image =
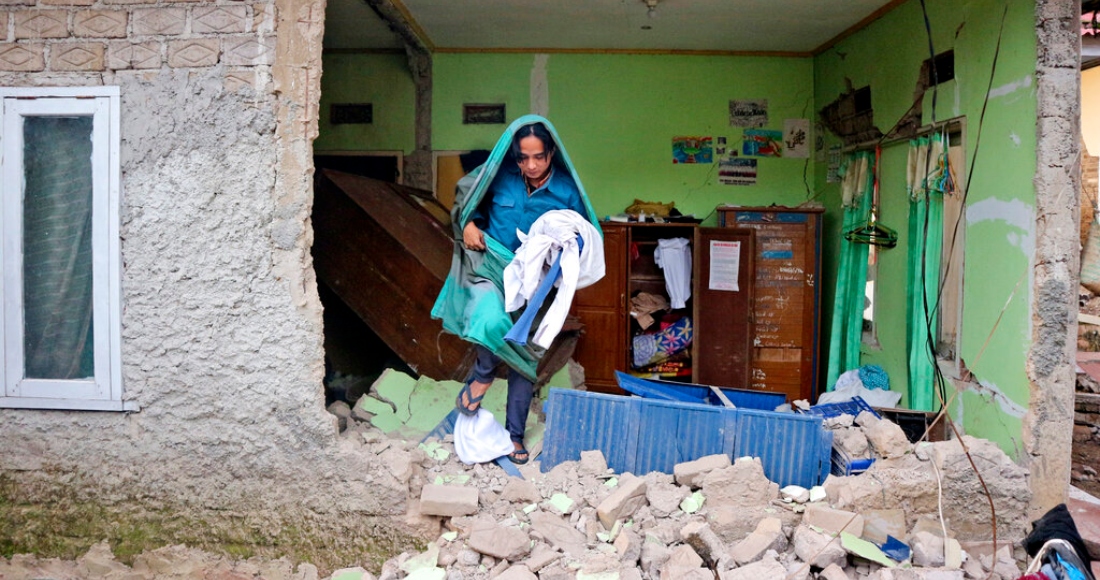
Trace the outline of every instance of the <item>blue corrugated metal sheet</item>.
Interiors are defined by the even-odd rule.
[[[708,405],[635,397],[631,398],[551,388],[546,407],[547,423],[541,466],[545,472],[562,462],[579,459],[581,451],[598,449],[604,453],[609,466],[617,472],[647,473],[651,471],[671,473],[675,464],[718,453],[728,454],[732,459],[747,455],[760,457],[767,477],[782,486],[795,484],[807,487],[821,483],[829,472],[832,434],[823,429],[820,417],[744,409],[730,409]]]
[[[722,405],[707,385],[691,383],[678,383],[667,381],[644,379],[616,371],[616,380],[620,387],[633,394],[648,398],[717,405]],[[735,407],[771,411],[786,402],[785,394],[722,387],[720,389]]]

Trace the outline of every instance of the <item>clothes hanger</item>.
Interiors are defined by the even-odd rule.
[[[877,222],[877,206],[879,199],[879,177],[878,173],[881,156],[881,147],[876,145],[875,156],[873,194],[869,220],[844,234],[845,239],[851,242],[868,244],[889,249],[897,246],[898,234],[892,229]]]
[[[877,206],[872,206],[870,219],[864,224],[845,233],[845,239],[854,243],[862,243],[890,249],[896,247],[898,240],[898,234],[892,229],[877,222],[876,216],[877,210]]]

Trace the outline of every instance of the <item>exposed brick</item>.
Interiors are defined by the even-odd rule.
[[[56,43],[51,45],[49,66],[51,70],[60,71],[97,71],[104,70],[105,58],[105,45],[101,43]]]
[[[68,17],[68,11],[62,10],[46,10],[33,9],[14,12],[15,24],[15,38],[63,38],[69,36],[67,23]]]
[[[38,5],[43,6],[55,6],[74,7],[89,6],[94,4],[96,0],[38,0]]]
[[[73,35],[79,37],[120,38],[124,38],[127,33],[128,12],[124,10],[85,10],[76,12],[73,22]]]
[[[44,44],[5,43],[0,45],[0,70],[19,72],[35,72],[45,70]]]
[[[106,62],[106,67],[113,70],[128,69],[158,68],[161,64],[161,47],[159,42],[154,41],[139,43],[132,43],[128,41],[116,41],[108,44]]]
[[[172,67],[200,67],[217,65],[219,56],[219,41],[215,38],[203,38],[199,39],[177,40],[168,42],[168,64]]]
[[[262,38],[250,37],[225,39],[223,62],[230,65],[263,65],[272,63],[275,47],[275,36],[268,36]]]
[[[35,0],[0,0],[0,6],[23,5],[35,5]],[[6,23],[6,19],[4,22]]]
[[[153,4],[158,0],[101,0],[103,4],[112,5],[125,5],[148,4]]]
[[[185,31],[186,17],[186,10],[182,8],[153,8],[134,10],[132,16],[132,31],[134,35],[172,35],[181,34]]]
[[[203,6],[192,8],[192,33],[235,33],[246,32],[248,24],[247,6],[237,5],[235,6]]]

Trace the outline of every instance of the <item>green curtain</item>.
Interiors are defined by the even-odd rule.
[[[841,236],[840,258],[830,339],[827,375],[827,389],[832,390],[841,373],[859,367],[862,338],[869,245],[850,242]],[[874,180],[874,153],[864,151],[852,155],[842,169],[842,186],[844,210],[842,233],[850,231],[867,223],[871,217],[872,195]]]
[[[908,226],[907,343],[908,365],[909,405],[912,410],[933,411],[938,407],[934,397],[935,365],[935,341],[938,334],[937,306],[939,294],[943,231],[943,190],[946,179],[946,157],[945,134],[910,141],[909,172],[910,209]]]

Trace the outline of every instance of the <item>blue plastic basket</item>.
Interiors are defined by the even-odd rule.
[[[721,402],[708,385],[692,383],[683,383],[639,378],[616,370],[616,379],[620,387],[630,393],[647,398],[722,406]],[[737,408],[771,411],[786,402],[786,394],[721,387],[719,387],[723,394]]]
[[[812,415],[819,416],[823,418],[831,418],[846,414],[856,417],[863,411],[869,412],[877,418],[881,419],[881,415],[865,402],[862,398],[857,396],[848,401],[815,405],[807,410],[799,410],[799,412]]]

